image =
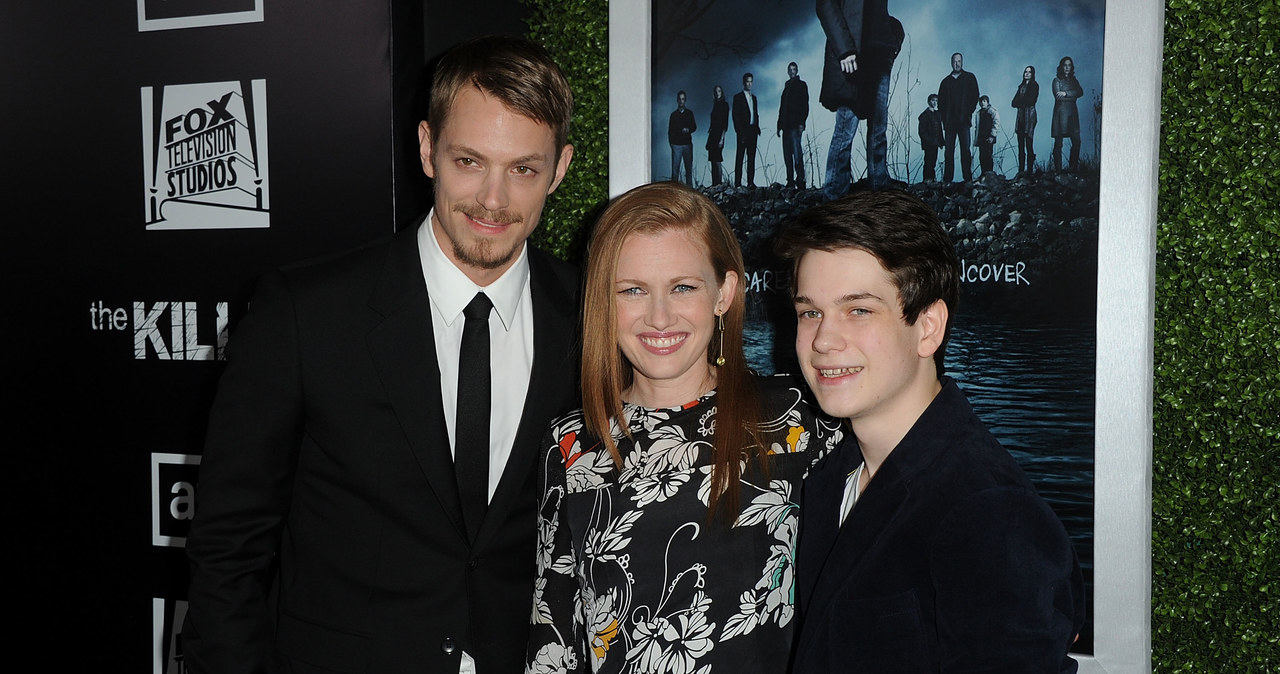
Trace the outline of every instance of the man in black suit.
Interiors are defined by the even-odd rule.
[[[852,433],[841,446],[814,466],[804,484],[797,570],[797,594],[800,620],[793,672],[800,674],[856,669],[871,672],[1076,672],[1077,664],[1067,653],[1084,620],[1084,597],[1080,568],[1064,527],[1013,459],[976,418],[965,396],[943,372],[942,358],[958,293],[958,264],[951,241],[929,206],[905,192],[860,192],[806,211],[779,237],[778,252],[794,263],[794,301],[799,319],[796,344],[800,366],[823,411],[848,420]]]
[[[267,275],[235,336],[212,414],[201,466],[198,510],[187,544],[193,577],[183,643],[186,664],[192,672],[521,672],[528,626],[535,547],[535,461],[546,422],[575,404],[576,384],[572,334],[577,304],[577,271],[526,244],[547,197],[561,183],[573,155],[567,138],[573,100],[566,79],[544,49],[522,39],[489,37],[462,44],[443,57],[436,68],[427,121],[419,125],[423,171],[434,180],[434,207],[417,226],[360,250],[323,262]]]
[[[804,188],[806,183],[802,140],[809,111],[809,97],[807,85],[798,75],[798,65],[793,61],[788,64],[788,78],[780,98],[777,128],[777,135],[783,139],[783,155],[787,178],[786,188]]]
[[[682,90],[677,93],[677,108],[669,115],[668,136],[672,159],[671,181],[676,181],[680,180],[680,166],[684,166],[684,182],[690,187],[694,186],[692,175],[692,134],[697,128],[695,116],[686,106],[686,93]]]
[[[936,167],[938,151],[944,144],[944,134],[940,114],[938,110],[938,95],[930,94],[927,99],[928,107],[918,115],[918,136],[924,156],[922,167],[922,179],[926,182],[932,182],[936,180]]]
[[[963,181],[972,180],[972,155],[970,145],[971,118],[978,104],[979,90],[976,78],[971,72],[963,70],[963,55],[957,51],[951,57],[952,72],[940,81],[938,92],[938,102],[944,130],[945,152],[943,182],[950,182],[954,180],[955,145],[959,144]]]
[[[741,187],[744,153],[746,157],[747,186],[754,189],[754,164],[758,138],[760,134],[759,113],[757,98],[751,91],[753,86],[753,73],[745,73],[742,79],[744,90],[734,95],[732,106],[732,118],[737,141],[735,168],[735,187]]]

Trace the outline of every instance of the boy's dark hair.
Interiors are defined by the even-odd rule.
[[[897,289],[904,319],[908,325],[914,325],[921,312],[940,299],[947,305],[949,317],[955,316],[959,291],[959,264],[953,244],[934,211],[916,196],[897,190],[855,192],[842,198],[813,207],[801,213],[777,237],[774,247],[779,256],[792,262],[791,291],[794,296],[796,272],[805,253],[814,250],[829,252],[850,248],[862,250],[874,256],[889,273]],[[949,318],[942,342],[934,356],[938,374],[943,374],[943,357],[953,321]]]

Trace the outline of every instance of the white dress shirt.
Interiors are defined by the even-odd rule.
[[[842,526],[861,494],[861,480],[866,464],[864,462],[859,464],[857,468],[849,473],[846,478],[839,515],[840,526]]]
[[[517,259],[503,275],[486,287],[475,285],[443,252],[432,227],[434,208],[419,228],[417,240],[430,301],[444,415],[452,455],[454,451],[460,345],[465,321],[461,313],[477,292],[485,292],[494,306],[489,322],[490,339],[491,399],[488,498],[492,498],[510,455],[523,410],[533,359],[533,319],[526,243],[522,248]],[[458,674],[476,674],[475,660],[463,650]]]
[[[530,292],[527,244],[522,248],[516,261],[497,280],[485,287],[477,286],[444,254],[431,226],[434,209],[418,230],[418,244],[430,300],[444,414],[451,450],[454,446],[460,345],[465,321],[461,313],[477,292],[485,292],[494,306],[489,322],[491,375],[492,379],[488,495],[491,500],[509,458],[523,410],[533,359],[533,318]]]

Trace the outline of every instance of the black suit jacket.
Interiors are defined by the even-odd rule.
[[[972,114],[977,107],[979,96],[979,87],[974,74],[962,70],[958,77],[953,77],[949,74],[941,80],[938,91],[939,109],[944,129],[952,131],[970,127]]]
[[[1084,593],[1078,561],[1062,524],[1011,457],[985,429],[954,382],[946,378],[941,392],[878,470],[841,528],[837,518],[846,476],[863,460],[854,436],[813,468],[804,485],[797,576],[801,620],[794,671],[798,674],[852,670],[875,672],[979,672],[992,673],[1075,672],[1078,664],[1066,654],[1084,620]]]
[[[577,387],[573,340],[578,284],[576,270],[530,247],[529,255],[535,350],[530,386],[511,456],[474,543],[469,542],[463,522],[441,401],[429,302],[413,227],[373,246],[330,261],[288,270],[265,277],[231,344],[230,360],[213,407],[197,493],[197,510],[187,543],[192,579],[183,645],[186,663],[193,673],[273,671],[287,661],[296,672],[317,666],[340,672],[458,672],[460,652],[466,650],[485,674],[521,671],[532,592],[535,525],[534,465],[541,436],[549,419],[576,406]]]
[[[874,111],[877,85],[881,77],[890,72],[904,38],[902,24],[888,13],[887,0],[817,0],[816,12],[826,38],[822,81],[819,92],[819,102],[833,112],[842,107],[851,109],[862,119],[868,118]],[[851,55],[856,55],[857,70],[852,73],[842,72],[840,62]]]
[[[751,105],[748,107],[745,93],[741,91],[733,96],[732,116],[735,134],[740,137],[744,137],[753,139],[760,134],[758,101],[755,95],[751,93]]]

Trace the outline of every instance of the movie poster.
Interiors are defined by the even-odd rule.
[[[737,231],[747,263],[747,345],[750,364],[761,372],[794,371],[794,318],[787,292],[786,270],[771,253],[772,236],[795,213],[846,191],[870,188],[868,157],[884,156],[875,181],[912,192],[934,207],[955,242],[961,263],[961,298],[946,356],[948,374],[959,382],[983,420],[1020,463],[1062,519],[1074,541],[1091,592],[1093,558],[1097,244],[1105,0],[966,1],[962,0],[891,0],[868,49],[887,50],[901,37],[896,55],[864,58],[860,95],[846,107],[824,80],[824,55],[829,38],[814,6],[772,1],[654,0],[652,7],[651,84],[651,179],[687,181],[717,202]],[[1093,653],[1092,614],[1074,651]],[[949,125],[931,123],[930,95],[940,95],[938,115],[951,115]]]

